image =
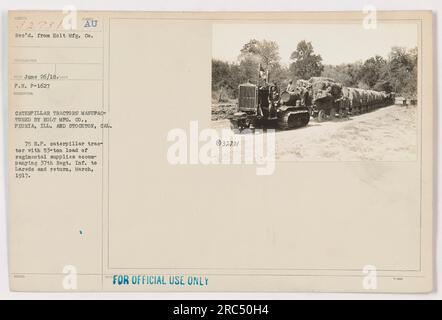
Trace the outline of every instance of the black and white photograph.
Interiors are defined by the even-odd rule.
[[[0,300],[39,299],[139,299],[155,301],[146,314],[162,313],[161,319],[227,319],[241,316],[277,318],[294,310],[289,300],[440,299],[442,254],[439,188],[440,178],[439,129],[442,113],[438,112],[441,70],[439,37],[442,2],[434,0],[402,0],[398,3],[317,0],[305,1],[276,0],[268,2],[238,0],[150,3],[132,0],[60,1],[40,0],[38,7],[29,0],[15,0],[14,5],[2,4],[2,88],[3,154],[0,220],[0,293]]]
[[[246,134],[258,129],[276,129],[276,160],[337,161],[415,161],[417,156],[417,140],[419,108],[418,88],[419,54],[418,50],[419,26],[413,22],[375,22],[371,25],[360,20],[354,23],[306,24],[293,22],[285,24],[213,24],[212,43],[212,96],[211,119],[213,128],[231,128],[237,133]]]

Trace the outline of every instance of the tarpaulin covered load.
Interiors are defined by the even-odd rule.
[[[377,92],[378,96],[378,102],[386,102],[386,101],[388,98],[389,97],[387,93],[385,92]]]
[[[365,106],[367,105],[368,101],[368,94],[366,90],[357,88],[355,90],[357,91],[359,95],[360,105]]]
[[[344,87],[342,89],[343,98],[348,101],[348,104],[350,107],[359,105],[357,103],[354,102],[358,100],[357,94],[358,95],[357,91],[354,90],[354,88]]]
[[[366,90],[357,88],[343,87],[342,91],[344,99],[348,99],[350,107],[356,107],[356,108],[369,105],[369,106],[386,104],[388,99],[390,95],[384,92],[380,92],[372,90]]]
[[[362,99],[361,94],[359,90],[360,89],[354,88],[349,88],[349,89],[351,93],[352,101],[352,105],[355,107],[360,107],[362,103]]]
[[[310,89],[312,85],[311,84],[308,80],[303,80],[301,79],[296,81],[296,87],[303,87],[309,89]]]
[[[366,91],[367,95],[367,103],[370,105],[374,103],[375,101],[375,96],[373,91],[369,90]]]
[[[329,100],[334,101],[342,98],[342,85],[336,82],[332,79],[320,77],[312,77],[309,81],[311,84],[311,88],[313,101],[322,100]]]
[[[299,100],[302,105],[304,105],[310,102],[309,98],[311,94],[311,85],[309,81],[300,79],[302,80],[296,80],[296,86],[292,89],[294,90],[288,90],[281,93],[281,102],[286,105],[292,105],[292,106],[296,105],[296,101],[298,101]]]

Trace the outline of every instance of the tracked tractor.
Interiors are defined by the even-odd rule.
[[[302,104],[302,93],[295,91],[291,92],[287,91],[280,93],[276,86],[266,84],[259,86],[249,83],[239,85],[238,92],[238,108],[236,113],[230,117],[232,128],[242,130],[248,128],[252,128],[260,127],[265,128],[272,127],[287,130],[305,126],[309,123],[310,115],[308,107]]]

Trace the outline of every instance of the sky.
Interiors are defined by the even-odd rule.
[[[262,24],[213,24],[212,43],[212,58],[236,63],[241,47],[251,39],[277,41],[282,63],[287,66],[290,62],[289,56],[296,48],[299,41],[306,40],[311,42],[316,53],[321,55],[323,59],[323,64],[333,64],[350,63],[360,60],[364,60],[376,55],[387,56],[393,46],[400,46],[410,48],[417,46],[418,38],[418,25],[412,22],[396,23],[379,22],[376,29],[364,29],[362,23],[322,24],[276,24],[272,23]]]

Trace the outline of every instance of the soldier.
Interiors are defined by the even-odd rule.
[[[293,80],[289,80],[289,82],[287,86],[286,91],[291,92],[289,91],[293,91],[293,86],[292,88],[293,82]]]
[[[279,101],[279,89],[276,82],[274,82],[274,83],[270,90],[271,96],[272,101]]]
[[[279,100],[279,90],[276,82],[274,82],[274,84],[270,87],[269,92],[269,110],[270,118],[272,118],[276,117],[276,105],[278,104]]]
[[[309,91],[305,87],[301,87],[299,88],[301,100],[300,102],[302,106],[307,106],[309,103]]]

